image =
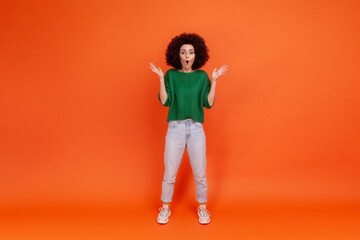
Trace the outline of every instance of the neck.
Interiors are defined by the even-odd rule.
[[[183,68],[180,70],[178,70],[185,73],[189,73],[194,71],[193,70],[192,68],[188,68],[188,69]]]

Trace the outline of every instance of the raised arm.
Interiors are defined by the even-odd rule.
[[[228,70],[226,65],[224,65],[217,71],[216,72],[216,67],[213,71],[212,75],[211,86],[210,91],[208,95],[208,101],[211,107],[212,106],[213,106],[215,98],[215,94],[217,79],[221,76],[226,74],[225,72]]]
[[[153,63],[150,63],[150,68],[153,72],[157,74],[160,80],[160,98],[162,105],[164,105],[166,101],[168,96],[167,97],[166,87],[165,89],[164,75],[160,67],[157,68]]]

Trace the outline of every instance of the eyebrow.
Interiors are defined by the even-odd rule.
[[[186,49],[180,49],[181,51],[184,50],[186,51]],[[189,51],[193,50],[194,52],[194,49],[189,49]]]

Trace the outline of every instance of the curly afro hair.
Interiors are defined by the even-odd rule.
[[[195,59],[191,69],[195,70],[200,68],[205,65],[209,58],[208,49],[203,38],[197,34],[193,33],[182,33],[172,39],[167,48],[166,53],[166,63],[171,66],[177,69],[181,69],[182,67],[179,54],[180,52],[180,47],[185,44],[190,44],[194,46],[195,52]]]

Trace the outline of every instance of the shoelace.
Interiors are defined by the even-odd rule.
[[[210,213],[206,208],[200,207],[198,207],[198,211],[200,215],[202,218],[205,218],[212,215]]]
[[[160,214],[158,214],[162,217],[166,217],[167,216],[169,212],[169,208],[161,207],[159,208]]]

